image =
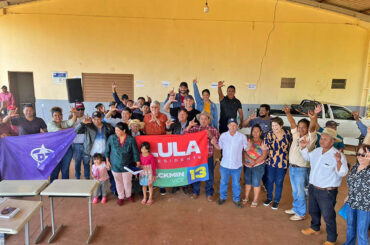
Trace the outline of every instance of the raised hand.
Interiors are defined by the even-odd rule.
[[[314,110],[314,112],[317,116],[322,110],[322,105],[320,104],[316,106]]]
[[[115,90],[118,88],[118,84],[115,82],[113,82],[112,85],[112,89]]]
[[[18,117],[19,115],[18,113],[17,115],[18,108],[13,109],[15,110],[9,110],[8,113],[8,117],[13,118],[14,117]]]
[[[285,105],[283,107],[283,112],[284,110],[285,114],[290,114],[290,110],[291,110],[289,106]]]
[[[166,121],[166,127],[169,128],[170,128],[170,126],[175,122],[171,121],[171,119],[170,119]]]
[[[83,123],[84,124],[88,124],[92,123],[92,121],[91,117],[88,116],[84,118]]]
[[[175,95],[176,94],[170,94],[169,99],[169,100],[172,104],[172,102],[177,102]]]
[[[70,113],[72,114],[76,114],[77,112],[76,108],[75,108],[71,106],[70,107]]]
[[[115,103],[115,104],[110,106],[109,109],[110,112],[113,112],[117,110],[117,103]]]
[[[359,121],[359,111],[355,111],[357,112],[352,112],[353,118],[354,116],[355,121]]]
[[[190,128],[191,128],[197,125],[196,121],[195,123],[195,118],[189,122],[189,124]]]
[[[151,97],[147,96],[146,95],[147,101],[148,102],[150,103],[152,101]]]
[[[197,78],[195,78],[194,77],[193,82],[197,84],[198,82]]]
[[[219,81],[218,84],[218,88],[220,88],[224,86],[225,86],[224,83],[224,81]]]
[[[365,147],[366,149],[366,153],[365,158],[368,160],[370,160],[370,153],[367,147]]]
[[[170,96],[175,95],[177,94],[174,92],[174,87],[169,93]]]
[[[309,138],[304,138],[304,139],[300,141],[300,145],[302,149],[306,148],[306,147],[309,143]]]
[[[254,112],[247,118],[250,120],[252,120],[256,118],[256,113]]]

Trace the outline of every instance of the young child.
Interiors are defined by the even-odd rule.
[[[140,185],[142,185],[144,198],[143,196],[142,204],[151,205],[153,202],[152,196],[153,194],[153,187],[152,183],[157,180],[156,179],[156,172],[154,156],[150,153],[150,144],[147,142],[143,142],[141,145],[141,165],[143,170],[140,174],[139,179],[140,177]],[[147,187],[149,187],[149,199],[147,199]]]
[[[94,179],[99,181],[99,186],[95,189],[93,202],[94,204],[98,203],[98,197],[101,190],[102,196],[101,204],[102,203],[106,203],[107,201],[106,197],[107,193],[109,180],[109,176],[107,170],[109,170],[109,168],[105,163],[103,160],[103,155],[96,152],[93,156],[93,160],[94,164],[92,166],[92,174],[94,178]]]

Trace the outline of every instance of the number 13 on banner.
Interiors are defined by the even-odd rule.
[[[192,167],[188,168],[188,180],[189,184],[200,181],[205,181],[209,179],[208,172],[208,166],[207,164],[203,164],[195,167]]]

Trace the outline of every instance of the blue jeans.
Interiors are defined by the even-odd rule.
[[[228,184],[230,176],[232,177],[232,181],[233,201],[235,202],[239,202],[240,200],[240,196],[241,190],[240,181],[242,166],[238,169],[230,169],[220,166],[220,173],[221,177],[220,182],[220,199],[222,200],[226,200],[227,198],[227,194]]]
[[[50,176],[50,183],[51,183],[56,179],[58,179],[59,173],[61,170],[62,174],[62,179],[69,179],[69,173],[70,163],[72,159],[73,152],[71,147],[70,146],[62,159],[55,168],[52,172]]]
[[[206,181],[205,189],[206,193],[206,196],[213,196],[214,192],[213,184],[214,182],[214,160],[213,155],[212,157],[208,158],[208,162],[209,180]],[[193,194],[199,195],[200,193],[200,188],[201,182],[199,181],[192,184],[192,190]]]
[[[293,211],[298,215],[302,217],[306,215],[307,206],[306,203],[305,187],[306,179],[308,175],[308,168],[298,167],[294,167],[290,166],[289,168],[290,178],[292,188],[293,202]]]
[[[357,235],[357,239],[358,245],[368,245],[369,241],[368,230],[370,222],[370,212],[357,209],[352,209],[348,204],[347,211],[347,237],[346,241],[344,245],[355,245],[356,241],[356,233]]]
[[[266,185],[267,193],[267,199],[272,200],[273,200],[273,195],[274,183],[275,185],[275,195],[274,202],[280,203],[283,186],[284,180],[287,170],[287,169],[280,168],[276,167],[272,167],[269,165],[267,165],[266,172],[267,181]]]
[[[338,190],[321,190],[315,189],[311,184],[309,187],[309,212],[311,216],[311,228],[316,231],[320,231],[321,221],[321,215],[322,215],[326,224],[327,237],[327,241],[332,242],[336,242],[337,236],[336,214],[335,209],[336,199]]]
[[[81,173],[81,162],[83,162],[84,168],[84,173],[85,179],[90,179],[90,155],[86,154],[84,154],[84,149],[83,144],[78,144],[74,143],[72,144],[73,152],[73,158],[75,162],[75,179],[80,179]]]

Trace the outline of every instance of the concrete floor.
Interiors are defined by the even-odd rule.
[[[137,197],[135,203],[125,202],[123,206],[118,206],[116,202],[117,198],[110,195],[107,204],[93,204],[93,223],[99,226],[91,244],[230,244],[262,244],[266,245],[293,244],[307,245],[316,244],[322,244],[326,239],[325,224],[323,220],[322,233],[317,236],[306,237],[299,230],[309,227],[310,221],[309,215],[306,220],[297,222],[290,221],[284,210],[291,208],[292,199],[290,182],[288,173],[284,183],[283,194],[279,209],[275,211],[268,207],[264,207],[261,202],[265,199],[266,193],[261,191],[260,202],[258,208],[252,208],[248,205],[241,209],[236,208],[232,202],[231,195],[231,185],[229,189],[229,197],[225,205],[219,206],[214,202],[208,202],[205,196],[203,183],[200,197],[194,200],[180,191],[175,194],[169,193],[165,196],[160,196],[159,189],[155,189],[155,203],[151,206],[147,206],[140,203],[141,198]],[[88,219],[88,199],[80,198],[54,198],[56,225],[65,224],[65,226],[52,244],[85,244],[89,234]],[[338,239],[337,244],[344,244],[346,236],[346,227],[345,220],[337,215]],[[30,222],[30,237],[32,244],[39,231],[39,215],[35,215]],[[337,212],[342,206],[347,192],[346,181],[343,180],[338,195],[336,208]],[[6,244],[24,244],[24,230],[17,235],[9,236],[6,240]],[[50,226],[50,204],[48,199],[44,197],[44,204],[45,222]],[[218,198],[219,182],[219,164],[215,170],[215,197]],[[51,234],[51,227],[46,236],[39,244],[47,244],[48,238]],[[71,163],[71,176],[74,176],[73,169],[74,164]],[[25,198],[23,199],[37,200],[37,198]],[[348,160],[353,163],[353,157]]]

